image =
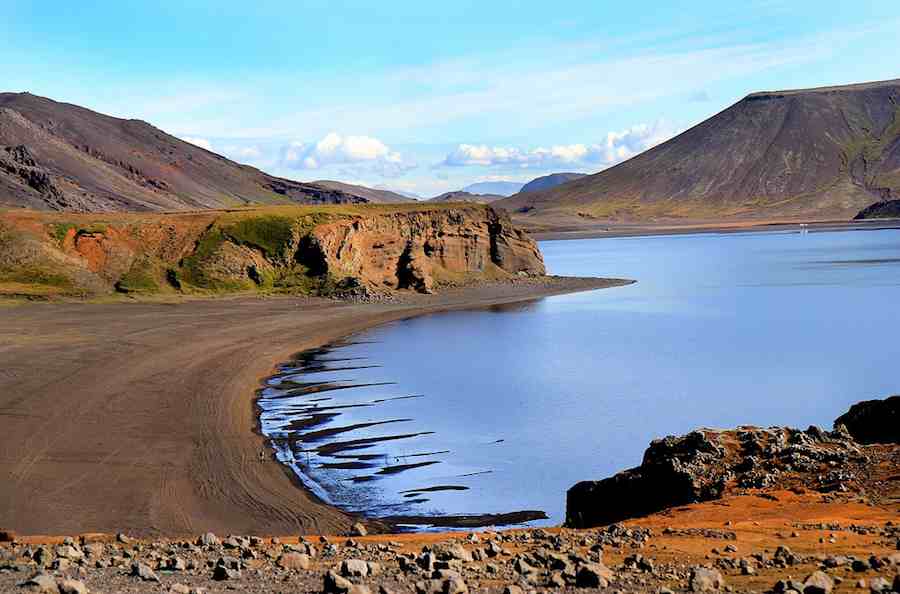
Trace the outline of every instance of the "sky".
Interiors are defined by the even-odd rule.
[[[277,175],[305,181],[332,179],[430,196],[484,180],[526,181],[554,171],[597,172],[650,148],[729,106],[751,92],[899,78],[900,2],[860,0],[856,2],[747,0],[738,2],[483,1],[330,0],[314,1],[144,0],[90,1],[24,0],[5,4],[0,25],[0,91],[26,91],[119,117],[141,119],[190,142]]]

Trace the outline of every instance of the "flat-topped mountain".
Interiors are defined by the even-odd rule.
[[[521,193],[497,203],[531,222],[640,221],[743,217],[850,218],[874,202],[900,196],[900,79],[859,85],[802,90],[754,93],[674,138],[610,169],[540,192]]]
[[[181,140],[143,121],[114,118],[75,105],[58,102],[26,93],[1,93],[0,98],[0,206],[74,211],[177,210],[225,207],[253,204],[296,203],[311,204],[368,202],[365,197],[341,190],[274,177],[252,167],[231,161],[219,155]]]

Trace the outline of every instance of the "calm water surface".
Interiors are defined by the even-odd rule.
[[[383,326],[287,364],[259,399],[263,429],[277,446],[280,457],[323,497],[346,508],[378,516],[494,513],[542,509],[549,518],[533,524],[555,524],[563,521],[566,489],[581,479],[600,478],[637,464],[650,439],[703,426],[726,427],[742,424],[828,425],[854,401],[900,392],[897,339],[900,334],[900,231],[717,234],[542,242],[541,248],[552,274],[625,277],[639,280],[632,286],[543,299],[524,305],[420,317]]]

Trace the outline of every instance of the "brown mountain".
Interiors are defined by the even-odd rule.
[[[252,167],[239,164],[170,135],[143,121],[114,118],[74,105],[59,102],[29,94],[0,93],[0,206],[79,211],[142,210],[185,210],[256,204],[289,203],[367,203],[366,198],[336,189],[274,177]]]
[[[400,203],[415,202],[417,200],[389,190],[378,189],[331,180],[316,180],[313,184],[317,186],[350,194],[362,197],[371,202],[378,203]]]
[[[644,221],[686,219],[791,217],[804,218],[851,218],[863,208],[877,201],[900,196],[900,79],[874,83],[803,90],[754,93],[716,115],[672,139],[610,169],[540,192],[522,193],[496,203],[535,225],[598,221]]]

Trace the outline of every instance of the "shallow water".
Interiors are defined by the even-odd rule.
[[[600,478],[637,464],[650,439],[703,426],[765,425],[827,426],[854,401],[900,392],[896,340],[900,332],[900,231],[715,234],[542,242],[541,249],[553,274],[634,278],[636,285],[544,299],[524,305],[425,316],[383,326],[284,365],[285,376],[272,379],[260,402],[263,432],[274,439],[280,455],[322,497],[345,508],[379,516],[495,513],[541,509],[549,518],[531,524],[559,524],[564,517],[565,491],[578,480]],[[327,382],[304,387],[302,382]]]

